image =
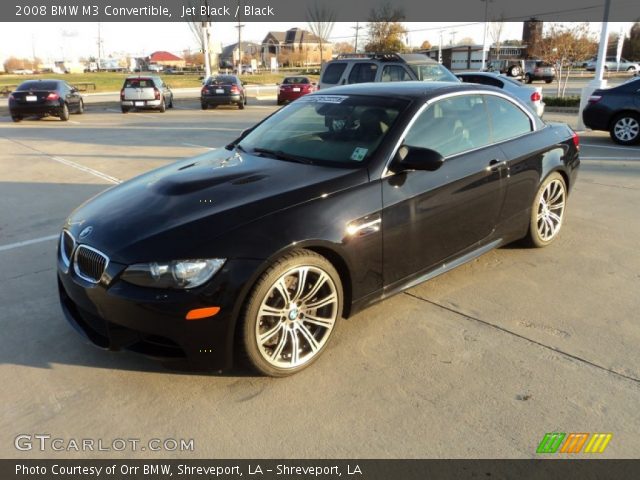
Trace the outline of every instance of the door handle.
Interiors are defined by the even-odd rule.
[[[500,161],[496,159],[492,159],[489,163],[489,165],[486,169],[493,172],[496,172],[501,169],[505,167],[506,167],[506,161]]]

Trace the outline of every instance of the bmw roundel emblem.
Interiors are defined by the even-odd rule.
[[[79,235],[79,239],[83,239],[87,237],[92,233],[93,229],[93,227],[92,226],[88,226],[82,230]]]

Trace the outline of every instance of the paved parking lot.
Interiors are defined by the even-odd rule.
[[[55,239],[65,217],[75,206],[111,185],[158,166],[221,146],[276,108],[272,102],[252,100],[245,111],[227,108],[201,112],[196,101],[180,101],[172,112],[121,114],[115,107],[93,106],[67,124],[51,119],[13,124],[7,116],[0,116],[0,364],[1,377],[0,456],[4,458],[123,457],[340,458],[359,457],[532,457],[545,432],[613,432],[605,457],[637,457],[640,393],[640,296],[640,256],[638,252],[640,197],[640,148],[614,146],[605,133],[582,134],[582,170],[569,204],[567,220],[560,238],[549,248],[534,251],[509,245],[365,311],[341,325],[328,351],[312,368],[288,379],[257,378],[238,370],[221,376],[169,372],[156,362],[132,354],[103,352],[85,344],[67,324],[58,306],[55,275]],[[68,438],[173,438],[194,439],[194,452],[19,452],[12,446],[15,435],[44,433]]]

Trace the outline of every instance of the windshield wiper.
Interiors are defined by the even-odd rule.
[[[313,164],[312,160],[302,157],[286,153],[280,150],[274,150],[263,148],[258,147],[253,149],[252,153],[269,156],[277,159],[294,162],[306,164],[310,165]]]

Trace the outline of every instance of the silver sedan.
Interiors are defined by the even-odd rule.
[[[523,84],[516,80],[503,75],[492,72],[465,72],[457,73],[456,76],[462,81],[466,83],[474,83],[493,86],[501,89],[519,99],[531,108],[538,116],[542,117],[545,105],[542,99],[542,88]]]

